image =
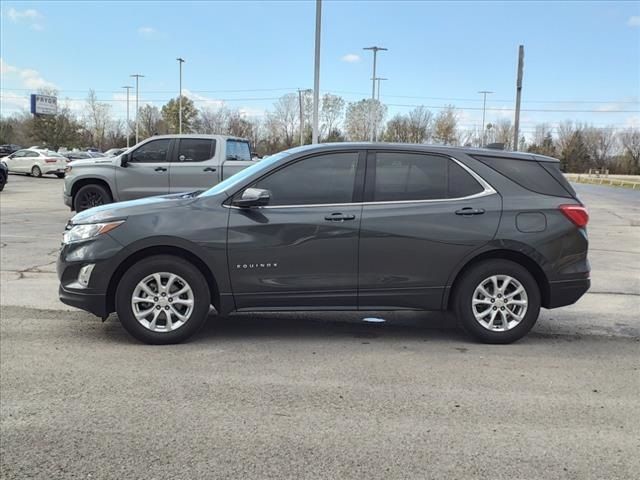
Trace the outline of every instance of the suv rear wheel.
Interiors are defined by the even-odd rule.
[[[471,267],[464,275],[456,290],[454,299],[456,315],[463,328],[476,339],[486,343],[505,344],[518,340],[528,333],[537,321],[541,303],[538,285],[532,275],[522,266],[512,261],[495,259],[485,261]]]
[[[77,213],[93,207],[110,203],[112,202],[112,197],[108,189],[101,185],[97,184],[89,184],[81,187],[75,195],[73,201],[74,209]]]
[[[116,311],[123,326],[131,335],[143,342],[150,344],[166,344],[179,343],[192,335],[201,327],[207,316],[210,306],[210,294],[207,282],[199,270],[189,262],[169,255],[161,255],[146,258],[135,264],[127,270],[119,283],[116,294]]]

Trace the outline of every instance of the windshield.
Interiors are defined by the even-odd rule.
[[[218,194],[232,188],[246,179],[262,170],[266,169],[283,158],[299,151],[308,149],[311,146],[301,146],[286,150],[271,156],[247,168],[242,170],[211,188],[202,193],[200,196],[210,196]]]

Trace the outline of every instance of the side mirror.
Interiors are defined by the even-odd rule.
[[[255,188],[248,188],[242,193],[242,197],[234,199],[233,205],[244,208],[247,208],[259,206],[263,206],[268,204],[270,199],[270,192],[267,190]]]
[[[125,153],[121,157],[121,166],[125,168],[128,166],[129,159],[129,155]]]

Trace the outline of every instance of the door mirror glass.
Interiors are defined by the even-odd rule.
[[[127,167],[129,159],[128,153],[127,155],[126,153],[121,156],[121,166],[123,167]]]
[[[271,196],[269,191],[264,189],[252,188],[246,188],[242,194],[239,198],[234,199],[233,205],[245,208],[267,205],[269,202]]]

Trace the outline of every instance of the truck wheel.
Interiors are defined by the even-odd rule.
[[[31,170],[31,174],[33,177],[40,178],[42,177],[42,172],[40,168],[36,165],[34,166],[33,166]]]
[[[73,202],[75,212],[80,212],[93,207],[110,203],[113,201],[110,193],[104,186],[97,184],[89,184],[80,188],[74,197]]]
[[[537,321],[541,304],[539,288],[533,276],[521,265],[507,260],[496,259],[482,262],[470,268],[464,275],[456,289],[454,301],[456,315],[463,328],[476,339],[484,343],[503,344],[514,342],[528,333]]]
[[[167,255],[158,255],[141,260],[127,270],[119,283],[116,294],[116,311],[123,326],[132,336],[147,344],[169,344],[178,343],[185,340],[195,333],[204,323],[210,308],[210,294],[207,282],[199,270],[192,264],[182,259]]]

